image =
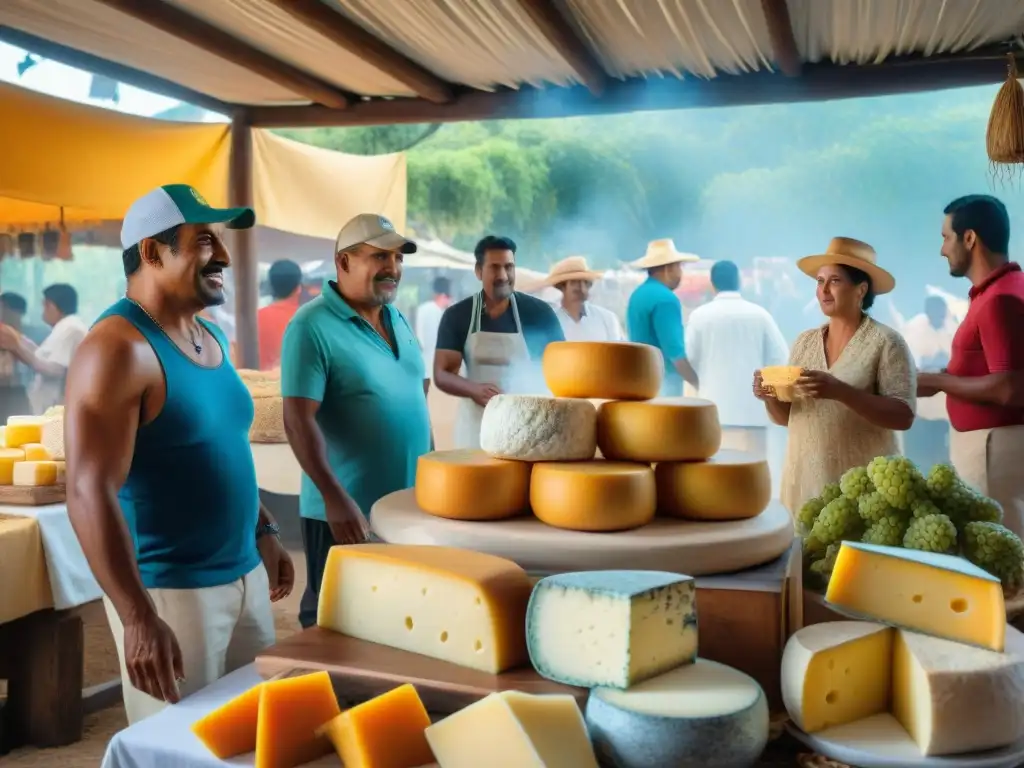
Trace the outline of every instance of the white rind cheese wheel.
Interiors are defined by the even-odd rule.
[[[769,733],[769,712],[765,694],[756,681],[738,670],[704,659],[698,659],[694,664],[678,668],[625,690],[598,687],[592,691],[586,707],[586,721],[598,756],[618,768],[703,768],[707,766],[751,766],[757,764],[767,742]]]
[[[659,512],[670,516],[699,521],[720,521],[750,519],[762,513],[771,501],[771,476],[767,461],[736,451],[722,451],[706,461],[680,462],[661,462],[655,469]]]
[[[493,458],[481,450],[459,449],[427,453],[418,459],[415,486],[416,503],[423,511],[438,517],[456,520],[475,521],[505,519],[528,511],[531,464]]]
[[[715,455],[721,447],[722,433],[716,406],[711,401],[694,398],[661,398],[642,402],[619,401],[605,403],[598,409],[598,442],[602,455],[609,460],[646,462],[691,461],[705,460]]]
[[[488,403],[481,418],[480,447],[493,457],[523,461],[576,461],[593,459],[596,449],[596,432],[597,410],[589,400],[522,395],[503,395],[494,396]]]
[[[552,394],[558,397],[625,400],[642,400],[654,397],[659,393],[664,374],[664,364],[660,351],[653,346],[627,342],[553,342],[548,344],[543,354],[542,367],[545,381]]]
[[[653,469],[646,465],[620,462],[593,461],[589,462],[543,463],[533,465],[530,483],[530,505],[536,517],[547,525],[561,529],[591,532],[607,532],[627,530],[644,526],[652,520],[656,511],[656,495]]]

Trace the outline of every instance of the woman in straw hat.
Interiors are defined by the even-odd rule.
[[[624,336],[619,320],[613,312],[589,302],[590,290],[594,282],[602,278],[602,272],[590,270],[585,258],[581,256],[571,256],[553,265],[543,284],[555,288],[562,294],[561,303],[554,309],[567,341],[622,341]]]
[[[806,331],[795,340],[789,364],[803,368],[793,403],[782,403],[763,387],[759,371],[754,374],[753,394],[765,403],[770,419],[790,430],[782,482],[782,501],[794,514],[806,500],[818,496],[826,484],[836,482],[847,469],[865,464],[877,456],[899,453],[895,432],[907,430],[914,422],[916,371],[909,348],[898,332],[866,315],[876,295],[888,293],[896,286],[892,275],[878,265],[873,247],[850,238],[834,238],[825,253],[799,259],[798,269],[817,280],[817,301],[828,321],[823,326]]]

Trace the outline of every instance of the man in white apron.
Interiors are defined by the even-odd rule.
[[[476,261],[475,271],[483,286],[481,291],[448,307],[441,319],[434,361],[434,382],[441,391],[460,399],[454,429],[455,448],[479,448],[480,422],[484,408],[491,397],[499,393],[547,394],[540,367],[544,347],[552,341],[564,341],[562,329],[552,308],[540,299],[515,291],[515,243],[508,238],[489,236],[479,242],[474,250]]]
[[[951,276],[969,278],[972,284],[969,309],[954,338],[949,364],[944,372],[918,374],[918,396],[929,396],[944,391],[951,425],[950,446],[951,459],[961,478],[1000,503],[1004,510],[1004,524],[1019,535],[1024,534],[1024,474],[1020,470],[1020,456],[1024,451],[1024,331],[1024,276],[1019,265],[1008,259],[1010,228],[1007,210],[998,199],[985,195],[971,195],[956,200],[946,207],[941,254],[948,260]]]

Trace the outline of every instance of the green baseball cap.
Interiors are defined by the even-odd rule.
[[[121,233],[122,248],[126,250],[144,240],[174,227],[186,224],[222,224],[231,229],[248,229],[255,225],[255,215],[253,210],[247,207],[225,208],[212,208],[200,193],[191,186],[182,184],[170,184],[153,190],[135,201],[124,216]]]

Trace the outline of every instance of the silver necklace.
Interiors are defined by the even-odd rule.
[[[126,298],[141,310],[161,331],[166,336],[170,339],[170,335],[158,320],[142,305],[134,299],[127,297]],[[188,340],[195,352],[197,356],[201,355],[203,347],[199,342],[199,337],[201,333],[201,328],[197,333],[196,329],[190,328],[188,332],[189,336]]]

